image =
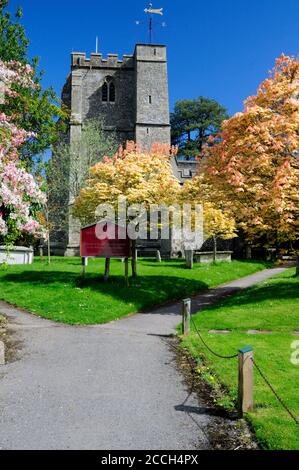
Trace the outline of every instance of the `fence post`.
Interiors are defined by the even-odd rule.
[[[239,377],[238,402],[240,415],[243,416],[243,414],[253,410],[254,405],[253,392],[253,347],[245,347],[239,350]]]
[[[183,335],[187,335],[186,336],[190,334],[190,330],[191,314],[191,299],[186,299],[184,300],[183,301],[182,317],[183,327]]]
[[[0,365],[5,365],[5,347],[4,342],[0,341]]]

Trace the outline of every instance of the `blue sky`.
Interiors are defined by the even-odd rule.
[[[166,44],[168,49],[170,95],[171,107],[177,99],[196,97],[200,95],[207,96],[215,99],[228,108],[230,115],[242,109],[242,102],[249,95],[255,93],[257,87],[273,66],[275,60],[282,52],[292,55],[299,54],[299,0],[215,0],[211,1],[191,0],[152,0],[154,7],[164,7],[165,15],[163,19],[167,24],[167,28],[157,27],[153,42]],[[44,85],[54,87],[59,94],[69,69],[71,51],[93,52],[95,48],[95,37],[99,35],[100,51],[104,53],[132,53],[135,42],[146,42],[147,36],[145,23],[136,27],[135,20],[145,20],[144,8],[148,5],[146,0],[10,0],[10,10],[19,5],[23,6],[24,14],[23,22],[31,41],[30,55],[39,56],[41,66],[45,72]]]

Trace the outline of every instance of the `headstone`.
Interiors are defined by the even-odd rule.
[[[245,249],[246,255],[246,259],[252,259],[252,247],[248,245],[247,245]]]
[[[193,264],[194,254],[193,250],[185,250],[186,266],[189,269],[193,269]]]
[[[227,335],[231,333],[233,331],[229,330],[209,330],[209,333],[212,334],[223,335]]]

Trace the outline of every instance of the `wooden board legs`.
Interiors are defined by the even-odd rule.
[[[104,282],[108,282],[110,273],[110,268],[111,260],[110,258],[106,258],[105,263],[105,267]]]

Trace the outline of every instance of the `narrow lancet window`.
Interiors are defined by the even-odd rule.
[[[106,102],[113,103],[116,101],[116,89],[115,84],[112,78],[113,77],[106,77],[106,78],[102,86],[102,102]]]
[[[108,86],[107,82],[105,82],[102,87],[102,100],[103,102],[107,102],[108,100]]]

